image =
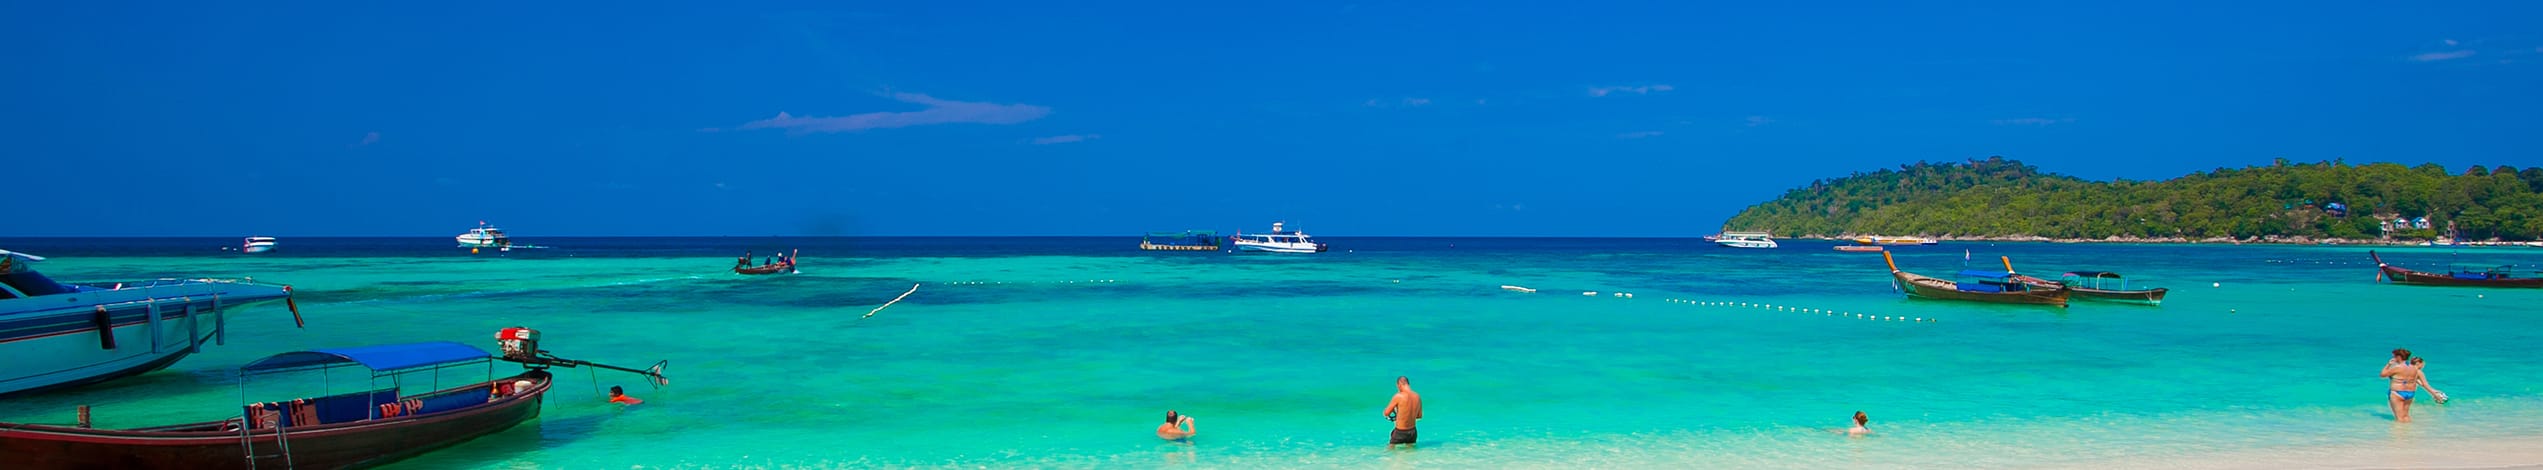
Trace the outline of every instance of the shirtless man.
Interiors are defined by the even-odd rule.
[[[2410,422],[2409,409],[2421,383],[2422,376],[2418,368],[2408,362],[2411,353],[2406,349],[2395,349],[2393,353],[2393,358],[2386,364],[2381,372],[2381,376],[2389,379],[2388,401],[2397,422]]]
[[[1198,433],[1193,426],[1193,419],[1188,416],[1179,415],[1176,411],[1170,410],[1166,416],[1165,423],[1156,429],[1156,433],[1159,438],[1170,441],[1183,441]]]
[[[1387,448],[1391,450],[1398,444],[1412,447],[1417,439],[1416,421],[1422,417],[1422,405],[1420,396],[1411,388],[1407,377],[1399,376],[1397,385],[1398,390],[1383,413],[1394,425]]]

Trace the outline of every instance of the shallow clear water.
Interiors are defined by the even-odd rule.
[[[546,348],[568,357],[637,366],[668,358],[673,385],[655,391],[631,374],[565,370],[540,422],[402,462],[400,467],[1061,466],[1327,467],[1380,465],[1533,467],[1918,465],[2087,466],[2114,460],[2269,454],[2270,450],[2543,436],[2542,291],[2378,285],[2362,247],[2085,245],[1971,242],[1898,249],[1900,268],[1932,275],[1994,265],[2004,255],[2028,273],[2108,269],[2174,291],[2162,307],[2082,303],[2066,309],[1905,300],[1892,291],[1878,254],[1834,253],[1826,243],[1795,241],[1778,250],[1732,250],[1680,239],[1332,239],[1335,251],[1314,256],[1136,252],[1134,239],[1052,238],[848,239],[624,238],[524,240],[556,248],[470,255],[440,239],[285,239],[279,252],[245,256],[216,249],[235,241],[166,239],[6,240],[6,248],[54,257],[40,267],[60,280],[246,276],[296,285],[309,328],[295,330],[279,305],[233,315],[229,340],[168,370],[83,389],[0,401],[0,421],[64,422],[77,404],[95,404],[99,426],[124,427],[228,417],[241,398],[231,368],[267,354],[306,348],[433,340],[490,344],[495,329],[524,324],[546,332]],[[2431,358],[2430,377],[2456,401],[2420,408],[2412,425],[2391,424],[2375,370],[2396,346]],[[1397,375],[1409,376],[1428,404],[1419,451],[1385,452],[1382,410]],[[2543,265],[2543,249],[2384,249],[2388,262],[2432,270],[2454,263]],[[804,274],[746,278],[724,270],[742,250],[803,249]],[[1194,415],[1201,433],[1192,446],[1159,443],[1150,434],[1168,408]],[[318,389],[315,377],[252,381],[248,392],[260,402]],[[1871,415],[1875,437],[1855,440],[1830,433],[1859,409]],[[596,391],[620,384],[649,403],[621,411]],[[919,292],[869,319],[859,317],[915,284]]]

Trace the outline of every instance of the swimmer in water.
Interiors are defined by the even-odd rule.
[[[1183,442],[1197,434],[1192,417],[1181,415],[1177,411],[1170,410],[1166,416],[1165,423],[1156,429],[1156,434],[1159,438],[1170,441]]]
[[[1859,411],[1853,415],[1854,425],[1844,432],[1851,436],[1861,436],[1870,434],[1871,432],[1866,426],[1868,423],[1868,416],[1864,411]]]
[[[609,391],[609,402],[615,404],[629,405],[629,406],[641,404],[643,401],[633,397],[625,395],[621,386],[612,386]]]

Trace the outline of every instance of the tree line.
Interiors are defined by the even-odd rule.
[[[1919,163],[1828,180],[1819,180],[1743,210],[1724,225],[1726,230],[1769,231],[1782,236],[1838,236],[1860,234],[1943,236],[2036,236],[2056,238],[2252,238],[2269,236],[2356,239],[2437,237],[2451,221],[2463,239],[2543,240],[2543,168],[2473,167],[2458,173],[2431,163],[2410,167],[2392,163],[2352,165],[2343,162],[2291,163],[2281,158],[2268,167],[2220,168],[2162,181],[2093,181],[2041,171],[2036,167],[1998,156],[1962,162]],[[2431,228],[2385,230],[2384,220],[2427,217]]]

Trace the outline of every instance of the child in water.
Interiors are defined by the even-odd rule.
[[[609,391],[609,402],[615,404],[619,404],[631,406],[643,403],[640,399],[625,395],[621,386],[612,386]]]

